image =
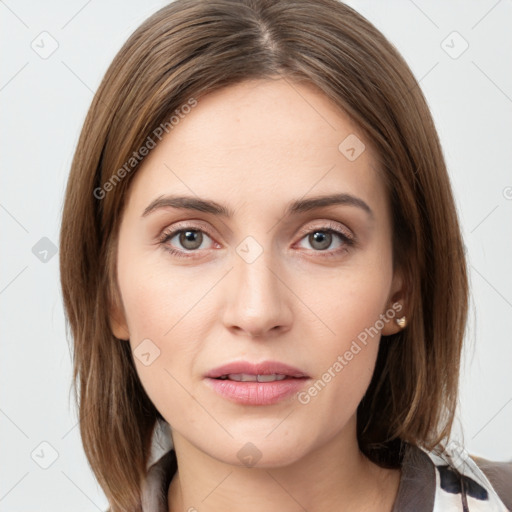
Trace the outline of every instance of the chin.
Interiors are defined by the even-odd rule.
[[[220,461],[234,466],[252,468],[252,467],[263,468],[283,467],[294,463],[301,459],[308,451],[308,446],[297,435],[289,435],[290,427],[284,438],[277,431],[270,434],[271,430],[267,429],[263,432],[244,435],[238,435],[224,443],[212,441],[212,445],[203,450],[206,454]]]

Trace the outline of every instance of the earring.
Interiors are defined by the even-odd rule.
[[[402,329],[406,327],[407,325],[407,321],[405,316],[404,316],[400,318],[396,318],[396,324]]]

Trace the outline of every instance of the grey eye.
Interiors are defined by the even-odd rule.
[[[189,250],[194,250],[199,249],[203,241],[203,232],[196,230],[181,230],[177,235],[179,238],[179,242],[184,249]]]

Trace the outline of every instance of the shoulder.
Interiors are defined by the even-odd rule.
[[[507,508],[512,510],[512,459],[506,462],[492,461],[471,454],[471,458],[485,475]]]
[[[437,447],[432,451],[425,451],[434,465],[436,476],[435,503],[434,512],[446,510],[468,510],[477,512],[484,511],[506,512],[512,510],[512,462],[497,462],[470,455],[463,446],[456,442],[451,442],[445,447]]]

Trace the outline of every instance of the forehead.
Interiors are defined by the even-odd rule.
[[[382,202],[382,181],[376,168],[373,150],[357,125],[319,90],[311,84],[295,83],[285,79],[270,80],[252,80],[224,88],[199,98],[198,104],[185,115],[146,157],[134,178],[131,188],[138,202],[160,194],[181,192],[219,200],[229,197],[233,209],[249,202],[254,206],[268,207],[271,202],[283,202],[306,195],[340,192],[362,196],[365,201],[374,203],[377,210]]]

